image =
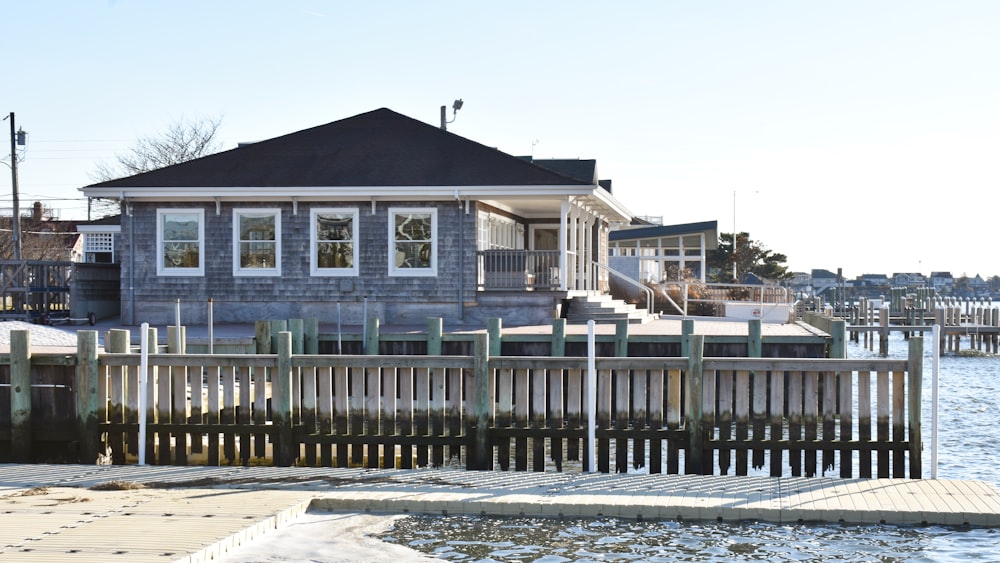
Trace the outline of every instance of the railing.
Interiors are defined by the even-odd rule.
[[[478,284],[480,289],[489,290],[557,290],[561,288],[560,271],[560,252],[556,250],[486,250],[477,252],[478,272]]]
[[[97,354],[96,333],[82,330],[78,354],[60,360],[72,372],[78,428],[69,432],[85,459],[104,452],[103,435],[113,463],[126,463],[141,458],[163,465],[261,463],[408,468],[456,461],[471,469],[632,471],[643,466],[653,473],[746,474],[753,469],[810,476],[834,472],[843,477],[921,477],[920,418],[922,338],[911,338],[910,360],[704,358],[704,336],[689,337],[687,358],[593,358],[593,370],[587,357],[488,357],[486,335],[478,335],[473,356],[292,355],[291,332],[278,334],[278,355]],[[20,400],[33,383],[25,367],[37,362],[53,365],[20,342],[10,354],[11,426],[0,437],[22,447],[31,435],[32,405]]]
[[[591,262],[594,273],[591,278],[596,280],[598,276],[596,275],[597,270],[602,270],[614,276],[630,285],[643,291],[646,296],[646,307],[648,315],[653,313],[654,293],[651,289],[644,284],[604,264],[596,262]]]
[[[661,282],[660,285],[667,297],[668,302],[682,315],[688,315],[688,303],[705,303],[723,306],[727,303],[751,303],[757,305],[762,311],[768,307],[787,307],[793,303],[793,297],[788,288],[769,285],[687,282],[678,281],[676,282]],[[671,289],[678,295],[682,305],[679,305],[670,297]]]

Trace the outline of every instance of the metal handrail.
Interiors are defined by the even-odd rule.
[[[631,285],[639,288],[645,292],[647,297],[646,302],[647,313],[651,315],[653,314],[653,308],[654,294],[653,290],[643,284],[624,274],[604,264],[597,262],[591,262],[592,266],[602,269],[613,275],[625,281]],[[596,274],[593,278],[596,279]]]

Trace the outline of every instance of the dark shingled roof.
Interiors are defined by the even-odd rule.
[[[423,186],[466,186],[593,185],[593,181],[587,181],[536,165],[387,109],[382,108],[345,119],[175,165],[120,179],[94,184],[87,187],[278,187]]]

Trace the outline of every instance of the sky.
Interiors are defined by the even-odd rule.
[[[771,251],[786,255],[789,270],[841,269],[848,278],[874,273],[950,271],[954,276],[1000,275],[996,241],[1000,188],[1000,2],[989,0],[670,1],[508,0],[503,2],[282,0],[278,1],[1,0],[5,32],[0,113],[30,134],[17,163],[21,205],[41,201],[65,219],[86,219],[87,205],[78,188],[94,182],[98,163],[111,163],[142,137],[154,137],[176,123],[220,118],[218,137],[223,149],[324,124],[383,107],[438,126],[441,106],[464,100],[448,131],[517,156],[596,159],[600,178],[613,180],[614,195],[636,215],[661,217],[666,225],[717,220],[720,232],[744,231]],[[0,181],[0,207],[12,207],[10,179]],[[2,155],[9,175],[9,143],[3,143]]]

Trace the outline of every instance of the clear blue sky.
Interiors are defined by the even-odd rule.
[[[436,125],[441,107],[460,97],[466,102],[449,131],[518,156],[596,158],[601,177],[613,179],[615,195],[636,214],[662,216],[667,224],[717,220],[722,231],[746,231],[774,251],[786,254],[792,270],[843,268],[845,274],[946,270],[956,275],[1000,274],[997,248],[1000,183],[1000,1],[665,1],[345,2],[297,0],[236,2],[67,0],[63,2],[3,1],[5,47],[0,111],[30,133],[28,150],[19,166],[22,205],[38,200],[63,209],[62,218],[85,218],[86,206],[77,188],[92,182],[96,164],[128,149],[140,136],[154,136],[176,121],[221,117],[222,146],[272,137],[384,107]],[[0,206],[11,204],[8,180],[0,182]]]

